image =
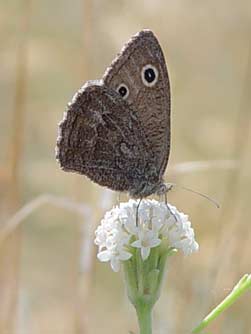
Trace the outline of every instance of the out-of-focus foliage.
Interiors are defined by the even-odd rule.
[[[171,262],[164,292],[155,312],[156,333],[188,333],[213,306],[225,296],[240,276],[251,269],[250,253],[251,249],[250,215],[251,179],[250,171],[251,155],[251,99],[250,95],[251,79],[251,5],[249,0],[238,1],[230,0],[193,1],[189,0],[123,1],[47,1],[12,1],[0,2],[0,37],[1,41],[0,96],[1,105],[0,118],[1,133],[0,172],[1,217],[3,225],[13,212],[7,210],[6,195],[9,189],[10,160],[13,154],[13,132],[19,132],[20,146],[18,181],[20,188],[18,207],[44,193],[80,200],[95,210],[95,216],[89,219],[98,222],[104,211],[101,205],[109,194],[83,177],[62,172],[54,159],[54,150],[57,133],[57,124],[61,120],[66,105],[75,91],[87,80],[99,78],[125,42],[135,33],[143,28],[151,28],[158,37],[164,51],[171,79],[172,97],[172,141],[170,162],[166,174],[166,179],[210,195],[221,203],[221,208],[217,209],[208,202],[190,193],[176,190],[169,194],[169,201],[182,210],[189,213],[200,245],[200,251],[186,259],[181,255]],[[122,275],[111,272],[109,266],[95,262],[95,269],[88,273],[88,303],[79,303],[80,290],[82,275],[78,272],[83,250],[82,229],[89,221],[81,221],[80,217],[52,204],[43,206],[22,222],[21,241],[18,260],[19,264],[16,333],[35,334],[76,333],[82,318],[88,318],[86,325],[89,333],[126,333],[130,330],[137,331],[133,310],[128,306],[123,289]],[[247,294],[216,322],[210,331],[224,334],[251,333],[250,305],[251,299]],[[14,127],[18,67],[20,63],[20,48],[25,42],[25,88],[23,92],[24,110],[22,127]],[[186,170],[182,173],[175,172],[175,165],[183,161],[208,161],[208,168],[201,170]],[[27,39],[23,35],[23,18],[28,14],[29,18]],[[235,160],[235,163],[222,162],[223,168],[215,168],[215,160]]]

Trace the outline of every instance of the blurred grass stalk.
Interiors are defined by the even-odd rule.
[[[85,334],[89,332],[89,328],[88,324],[89,322],[91,299],[92,285],[94,272],[95,252],[93,241],[93,237],[95,228],[95,222],[97,217],[93,209],[93,214],[83,222],[82,219],[79,223],[80,227],[80,242],[78,246],[79,262],[80,269],[77,278],[78,293],[77,294],[75,320],[76,318],[76,334]],[[81,77],[81,82],[85,81],[89,79],[91,63],[90,62],[90,56],[92,33],[93,24],[92,23],[92,12],[93,0],[83,0],[82,4],[83,16],[82,44],[80,47],[80,54],[82,54],[82,61],[80,73]],[[81,187],[79,187],[79,176],[76,176],[74,182],[74,187],[75,199],[81,200]]]
[[[63,209],[74,212],[78,213],[80,215],[82,224],[85,227],[83,235],[84,235],[82,244],[83,248],[80,253],[82,262],[81,271],[81,275],[78,276],[85,278],[82,281],[89,284],[80,285],[85,289],[79,291],[77,298],[78,301],[87,295],[86,289],[92,284],[86,280],[91,278],[90,274],[92,266],[92,262],[93,236],[94,233],[92,233],[87,229],[92,226],[92,229],[95,224],[91,221],[90,217],[95,217],[94,212],[91,212],[90,208],[84,204],[73,201],[67,198],[55,196],[50,194],[43,194],[32,200],[25,205],[13,215],[10,220],[6,222],[5,226],[1,234],[0,241],[0,247],[5,241],[10,239],[11,236],[16,234],[19,229],[20,231],[20,225],[24,222],[26,218],[43,205],[50,204]],[[77,315],[85,319],[85,309],[82,309],[79,315],[80,310],[78,309]],[[13,332],[0,331],[0,333],[11,333]],[[15,311],[14,314],[15,317]]]
[[[23,144],[23,132],[25,111],[27,94],[26,94],[28,75],[28,53],[30,10],[30,0],[24,0],[20,8],[22,12],[20,20],[18,40],[16,71],[16,79],[14,91],[15,92],[14,101],[13,120],[11,126],[11,133],[9,153],[10,154],[9,167],[9,178],[6,211],[8,216],[15,212],[19,206],[19,181],[20,179],[19,174],[21,159]],[[20,252],[21,232],[18,228],[1,246],[0,253],[0,306],[0,333],[13,333],[15,327],[16,311],[18,292],[19,260]]]

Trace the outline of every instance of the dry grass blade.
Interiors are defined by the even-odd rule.
[[[28,78],[28,53],[30,10],[30,0],[23,1],[22,13],[20,17],[18,40],[18,48],[16,54],[16,80],[14,90],[14,97],[13,120],[11,126],[10,146],[8,151],[10,155],[9,160],[9,175],[8,192],[6,200],[7,215],[12,214],[17,208],[19,204],[20,191],[19,186],[19,173],[21,161],[21,157],[23,148],[24,118],[26,106],[27,94],[26,90]],[[20,231],[17,231],[6,243],[1,244],[0,263],[0,274],[1,290],[5,292],[0,295],[1,302],[0,307],[0,333],[13,333],[16,319],[16,308],[18,295],[19,275],[19,264],[21,236]]]
[[[0,244],[7,239],[18,227],[28,216],[43,205],[47,204],[51,204],[60,208],[75,212],[81,215],[87,221],[91,215],[91,211],[89,207],[71,200],[70,199],[49,194],[43,194],[34,199],[25,205],[12,216],[4,225],[1,231],[0,240]]]
[[[170,167],[168,171],[172,174],[182,174],[191,173],[199,171],[206,171],[214,169],[228,170],[232,170],[238,168],[238,161],[234,160],[213,160],[209,161],[188,161],[176,164]]]

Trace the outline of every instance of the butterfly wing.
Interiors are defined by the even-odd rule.
[[[133,37],[124,47],[121,52],[112,63],[103,76],[104,84],[108,87],[119,92],[124,99],[135,109],[138,118],[144,130],[150,148],[154,153],[156,160],[155,164],[161,180],[165,170],[169,155],[170,147],[170,87],[168,74],[163,53],[157,39],[150,30],[143,30]]]
[[[87,176],[92,180],[103,186],[119,191],[129,191],[140,188],[140,184],[145,176],[145,169],[149,161],[148,154],[152,156],[152,152],[147,149],[148,146],[140,124],[137,117],[131,107],[117,93],[103,85],[102,81],[98,82],[89,82],[80,89],[74,97],[67,110],[62,121],[59,126],[59,134],[57,142],[56,157],[60,164],[62,169],[68,171],[73,171]]]

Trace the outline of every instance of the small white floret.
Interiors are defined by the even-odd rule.
[[[161,239],[159,239],[155,232],[151,231],[153,230],[141,229],[143,230],[139,230],[138,236],[138,240],[134,241],[131,245],[131,246],[142,249],[141,250],[141,256],[143,260],[146,260],[148,257],[150,253],[150,249],[154,247],[156,247],[161,244]]]

